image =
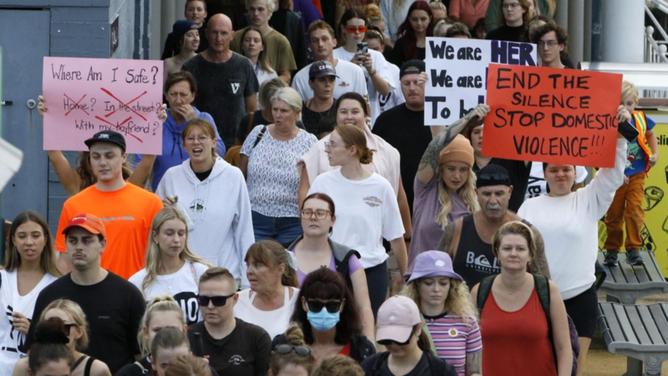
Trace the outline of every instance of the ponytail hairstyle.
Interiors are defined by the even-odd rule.
[[[360,163],[365,164],[371,163],[373,159],[373,153],[367,146],[367,141],[366,136],[363,131],[355,126],[342,124],[337,126],[334,130],[341,138],[346,148],[355,147],[356,149],[356,155]]]
[[[30,370],[33,375],[49,362],[57,362],[64,359],[70,367],[74,361],[73,355],[67,346],[69,340],[66,331],[64,323],[60,318],[56,317],[41,321],[37,324],[34,336],[34,342],[31,347],[29,354],[28,364]]]
[[[182,331],[186,332],[186,321],[179,305],[172,297],[166,296],[153,298],[147,305],[144,314],[140,322],[137,338],[142,355],[145,356],[150,353],[151,344],[149,342],[149,329],[154,312],[175,312],[179,318],[183,325]]]

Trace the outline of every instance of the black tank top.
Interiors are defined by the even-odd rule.
[[[468,285],[471,288],[486,276],[500,273],[500,268],[497,258],[492,255],[492,245],[484,242],[480,238],[475,228],[473,219],[473,215],[465,215],[463,219],[461,234],[459,243],[453,265],[454,271],[461,275]]]

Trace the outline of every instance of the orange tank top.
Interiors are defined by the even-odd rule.
[[[556,365],[548,333],[548,325],[536,291],[534,289],[525,305],[517,311],[509,312],[502,310],[497,304],[491,291],[481,313],[481,320],[480,324],[483,343],[483,372],[484,376],[511,375],[557,375]]]

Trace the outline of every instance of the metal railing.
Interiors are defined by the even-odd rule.
[[[646,0],[645,12],[650,21],[651,25],[646,26],[645,31],[645,38],[644,61],[647,63],[668,63],[668,35],[652,12],[649,6],[660,11],[668,17],[668,3],[664,0]],[[656,39],[654,36],[655,31],[661,39]]]

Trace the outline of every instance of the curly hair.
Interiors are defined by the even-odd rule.
[[[470,292],[465,281],[457,280],[450,277],[450,288],[447,296],[444,302],[444,310],[450,314],[464,318],[471,318],[475,319],[477,316],[477,311],[472,303]],[[424,281],[425,277],[411,282],[404,286],[400,294],[411,298],[420,308],[421,304],[421,299],[419,291],[420,284]]]

